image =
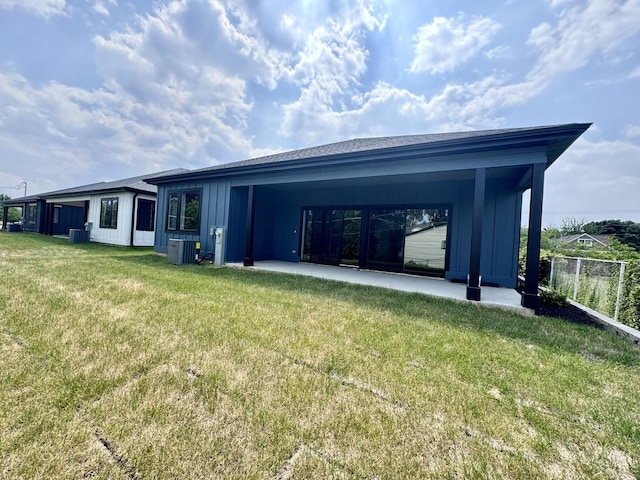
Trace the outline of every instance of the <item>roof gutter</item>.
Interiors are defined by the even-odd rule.
[[[156,185],[170,182],[225,177],[314,167],[345,166],[371,161],[407,159],[418,157],[453,155],[494,150],[499,147],[514,148],[530,147],[534,148],[547,147],[547,168],[592,124],[571,124],[560,127],[552,127],[525,132],[521,131],[491,135],[477,138],[446,140],[429,143],[390,147],[352,152],[313,156],[297,159],[267,162],[260,164],[245,164],[234,166],[208,169],[167,176],[146,178],[145,182]],[[560,140],[559,148],[551,149],[551,143]],[[318,164],[318,159],[324,159],[323,164]]]

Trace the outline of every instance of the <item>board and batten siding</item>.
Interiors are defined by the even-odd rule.
[[[156,221],[154,250],[159,253],[167,253],[169,239],[179,239],[200,241],[202,254],[210,253],[214,251],[213,239],[210,235],[210,228],[228,226],[229,200],[229,181],[222,180],[209,182],[181,183],[166,185],[158,185],[158,192],[156,202]],[[168,231],[167,226],[168,198],[170,193],[185,190],[199,190],[201,195],[199,226],[199,231],[191,233]]]
[[[92,226],[90,234],[90,240],[94,242],[125,246],[130,246],[131,228],[131,214],[133,207],[133,193],[129,192],[116,192],[90,196],[88,222],[92,222]],[[100,228],[101,200],[107,198],[118,198],[117,224],[117,228]]]

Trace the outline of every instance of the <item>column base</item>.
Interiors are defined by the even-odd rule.
[[[245,257],[243,263],[243,265],[246,267],[255,265],[254,264],[254,260],[251,258]]]
[[[540,298],[537,294],[523,293],[521,295],[521,306],[527,308],[537,310],[540,304]]]
[[[467,286],[466,291],[466,296],[467,300],[478,301],[482,300],[481,299],[481,289],[482,288],[478,287]]]

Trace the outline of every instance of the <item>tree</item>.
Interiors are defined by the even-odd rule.
[[[14,207],[10,207],[7,212],[7,222],[16,222],[20,221],[22,217],[20,209]],[[0,205],[2,202],[12,199],[9,195],[4,194],[0,194]],[[0,215],[3,216],[4,214],[4,207],[0,211]]]
[[[621,243],[629,246],[640,252],[640,224],[631,221],[611,220],[604,220],[602,221],[591,222],[584,225],[584,231],[592,235],[608,235]]]
[[[585,232],[584,228],[586,223],[586,219],[577,219],[574,217],[565,217],[561,222],[558,228],[563,237],[564,236],[579,234]]]

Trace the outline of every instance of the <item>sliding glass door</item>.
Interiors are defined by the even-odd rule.
[[[316,263],[336,265],[347,265],[358,266],[359,262],[361,221],[362,210],[319,209],[311,209],[303,211],[303,240],[301,252],[301,260]]]
[[[301,248],[301,260],[306,262],[336,265],[346,265],[372,269],[422,274],[443,275],[446,269],[448,225],[449,213],[447,209],[409,208],[383,208],[337,209],[324,207],[303,210],[303,236]]]

